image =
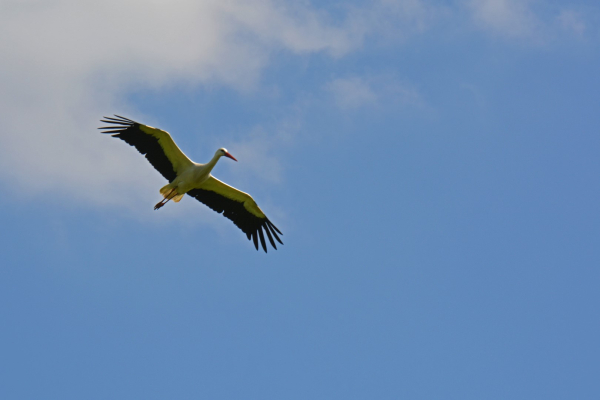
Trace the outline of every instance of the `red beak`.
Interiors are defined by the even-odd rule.
[[[225,156],[232,159],[237,162],[237,159],[232,156],[228,151],[227,153],[226,151]]]

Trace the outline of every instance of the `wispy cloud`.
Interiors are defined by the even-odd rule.
[[[298,130],[298,126],[288,126],[288,124],[283,124],[279,126],[266,128],[261,126],[256,127],[242,137],[241,139],[229,141],[230,145],[229,150],[234,153],[239,162],[238,164],[231,164],[227,172],[236,177],[237,181],[253,180],[257,177],[266,182],[271,183],[281,183],[283,176],[283,169],[280,160],[279,153],[286,151],[288,147],[292,144]]]
[[[540,23],[534,12],[531,9],[531,0],[469,0],[467,4],[472,13],[473,18],[476,24],[485,29],[504,36],[516,38],[521,37],[533,37],[539,29]]]
[[[582,15],[578,12],[571,10],[563,9],[558,15],[557,19],[561,27],[565,30],[573,33],[580,37],[584,36],[587,29],[586,23]]]
[[[543,20],[533,11],[531,0],[467,0],[454,3],[413,0],[380,0],[362,7],[342,6],[344,17],[334,18],[307,2],[294,3],[272,0],[176,0],[165,2],[130,0],[91,2],[48,0],[43,2],[22,0],[4,0],[0,5],[0,121],[0,178],[22,192],[33,192],[78,198],[95,204],[127,204],[131,197],[140,198],[155,193],[162,180],[143,158],[132,156],[132,149],[96,133],[97,119],[105,113],[117,110],[140,117],[123,99],[129,91],[181,84],[188,86],[210,83],[227,85],[243,92],[255,88],[273,53],[283,51],[297,55],[324,54],[337,58],[356,50],[374,37],[402,42],[412,35],[425,31],[442,19],[456,18],[461,4],[466,4],[473,21],[485,30],[512,38],[533,37]],[[417,90],[398,79],[382,76],[375,77],[355,74],[334,79],[327,84],[327,92],[340,108],[353,109],[395,101],[405,104],[418,104],[423,101]],[[277,181],[282,175],[272,144],[285,137],[258,129],[239,143],[238,155],[255,162],[255,166],[268,180]],[[558,16],[562,29],[581,34],[588,28],[577,12],[564,11]],[[144,121],[153,122],[151,117],[144,117]]]
[[[160,178],[145,163],[142,157],[134,157],[126,147],[97,133],[97,119],[109,110],[126,110],[130,108],[119,99],[130,90],[141,87],[160,87],[181,82],[189,84],[216,82],[245,90],[255,85],[272,51],[282,49],[294,53],[326,52],[336,57],[350,50],[354,44],[346,31],[328,24],[322,15],[306,5],[289,8],[278,2],[258,0],[144,2],[132,0],[98,2],[50,1],[42,2],[4,1],[0,15],[0,37],[11,39],[0,41],[0,86],[0,164],[4,173],[2,178],[21,191],[54,192],[66,197],[76,197],[97,203],[115,203],[125,196],[139,196],[155,189]]]
[[[405,41],[410,37],[425,31],[440,20],[449,16],[450,7],[443,3],[418,0],[377,0],[370,3],[369,7],[360,7],[350,8],[346,26],[353,32],[355,37],[366,37],[371,38],[376,37],[378,41],[389,42]]]
[[[355,77],[343,78],[337,78],[327,84],[327,89],[332,95],[336,104],[341,108],[345,109],[357,108],[361,106],[373,104],[377,102],[378,98],[370,84],[360,77],[354,76]]]
[[[597,20],[600,9],[597,5],[578,8],[567,3],[560,7],[544,2],[533,0],[467,0],[465,4],[475,25],[480,28],[495,35],[521,42],[547,45],[564,38],[568,35],[574,35],[581,38],[588,34],[590,25],[589,20]]]
[[[346,110],[356,109],[361,107],[389,105],[424,105],[422,97],[416,89],[407,84],[401,82],[393,76],[388,74],[366,77],[356,76],[352,76],[334,79],[327,84],[325,89],[333,98],[334,103],[340,108]]]

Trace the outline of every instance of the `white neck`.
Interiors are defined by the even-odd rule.
[[[221,156],[222,155],[218,153],[213,156],[213,158],[206,164],[205,164],[204,168],[209,172],[212,170],[217,163]]]

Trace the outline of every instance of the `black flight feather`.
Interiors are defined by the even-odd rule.
[[[273,236],[280,244],[284,244],[276,233],[283,234],[267,217],[261,218],[256,216],[248,211],[241,202],[227,198],[213,191],[201,189],[192,189],[186,193],[203,203],[216,212],[221,213],[246,234],[247,238],[253,242],[257,251],[259,238],[263,249],[267,253],[267,247],[263,232],[263,228],[273,248],[277,249]],[[111,136],[118,138],[133,146],[170,182],[177,177],[172,164],[166,155],[157,138],[144,132],[140,128],[140,124],[130,119],[115,115],[118,118],[106,117],[101,121],[112,125],[111,126],[101,127],[102,133],[112,134]]]
[[[223,213],[224,216],[229,219],[240,229],[245,233],[248,239],[253,241],[256,248],[258,251],[258,241],[260,235],[261,245],[266,253],[266,244],[262,230],[264,227],[271,243],[276,250],[276,247],[268,231],[270,227],[278,243],[284,244],[273,230],[274,226],[267,218],[260,218],[247,211],[242,202],[227,198],[213,191],[202,189],[192,189],[186,193],[201,202],[218,213]]]
[[[272,246],[276,249],[278,249],[277,248],[274,241],[269,229],[266,227],[265,226],[265,231],[270,242]]]
[[[265,240],[262,228],[263,227],[259,226],[258,231],[260,237],[260,241],[263,248],[266,254],[267,250]]]
[[[117,118],[103,117],[107,120],[102,120],[102,122],[110,123],[116,125],[109,127],[98,128],[103,129],[102,133],[116,133],[111,136],[118,138],[135,147],[141,154],[145,156],[155,169],[170,182],[177,178],[172,164],[166,155],[157,138],[144,132],[140,128],[140,124],[132,120],[122,117]]]

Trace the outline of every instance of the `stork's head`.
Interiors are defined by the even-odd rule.
[[[237,159],[232,156],[225,148],[219,148],[221,149],[217,150],[217,154],[218,154],[221,156],[225,156],[234,160],[235,161],[237,161]]]

